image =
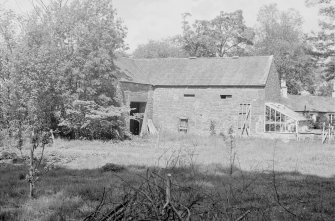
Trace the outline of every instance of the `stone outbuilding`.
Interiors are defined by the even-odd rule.
[[[295,112],[281,103],[281,88],[278,74],[273,61],[273,56],[255,56],[249,57],[205,58],[171,58],[139,59],[119,58],[115,61],[120,71],[128,76],[120,81],[125,104],[132,108],[128,124],[130,131],[134,134],[139,134],[156,129],[174,132],[183,132],[197,134],[205,134],[225,132],[232,127],[237,134],[244,135],[262,135],[273,132],[292,133],[297,133],[299,123],[306,120],[302,114]]]
[[[283,97],[282,102],[284,104],[296,112],[301,113],[305,115],[309,115],[314,122],[316,121],[318,117],[322,115],[328,118],[330,124],[335,124],[335,97],[333,92],[333,97],[318,96],[306,95],[287,95],[287,97]]]

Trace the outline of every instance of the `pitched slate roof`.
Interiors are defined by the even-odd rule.
[[[122,72],[126,74],[130,77],[128,81],[136,83],[140,83],[165,86],[265,86],[270,70],[271,65],[273,60],[273,56],[254,56],[255,57],[221,58],[166,58],[144,59],[138,59],[118,58],[115,62]]]
[[[324,113],[334,112],[335,114],[335,98],[331,97],[320,96],[302,95],[288,95],[288,97],[286,98],[282,98],[282,103],[286,105],[295,111],[304,111],[321,112],[326,112]]]

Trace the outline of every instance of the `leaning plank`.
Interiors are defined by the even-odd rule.
[[[142,124],[140,132],[140,136],[142,137],[144,135],[148,133],[148,122],[147,111],[147,107],[146,107],[144,112],[143,121],[142,119]]]
[[[154,125],[151,119],[148,119],[147,122],[148,127],[149,131],[150,134],[155,135],[158,133],[157,130]]]
[[[323,135],[322,144],[324,144],[328,136],[328,132],[327,132]]]

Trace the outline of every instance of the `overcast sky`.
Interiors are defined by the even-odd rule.
[[[128,29],[128,35],[126,41],[132,51],[140,44],[146,43],[149,39],[157,40],[181,33],[181,14],[187,12],[191,13],[194,19],[211,19],[218,15],[220,11],[231,12],[242,8],[245,21],[248,26],[254,27],[256,22],[258,10],[264,4],[276,3],[281,11],[291,8],[295,9],[300,12],[304,20],[304,31],[307,32],[318,29],[317,8],[309,8],[305,6],[305,0],[113,0],[115,8],[117,9],[118,15],[124,22]],[[12,9],[20,13],[25,13],[31,9],[33,0],[0,0],[0,4]]]

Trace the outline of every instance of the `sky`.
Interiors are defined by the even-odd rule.
[[[231,12],[241,9],[247,26],[251,27],[255,27],[257,18],[258,11],[260,7],[266,4],[276,3],[280,11],[292,8],[298,11],[304,20],[303,29],[305,33],[318,30],[318,17],[317,9],[306,7],[305,0],[111,0],[118,13],[118,17],[122,19],[128,30],[128,34],[126,39],[126,43],[129,47],[129,52],[135,50],[138,45],[147,43],[150,40],[160,40],[177,34],[181,34],[181,28],[182,14],[186,12],[191,13],[193,19],[212,19],[220,13],[220,11]],[[0,5],[4,5],[9,8],[19,13],[25,13],[32,9],[32,2],[37,0],[0,0]]]

